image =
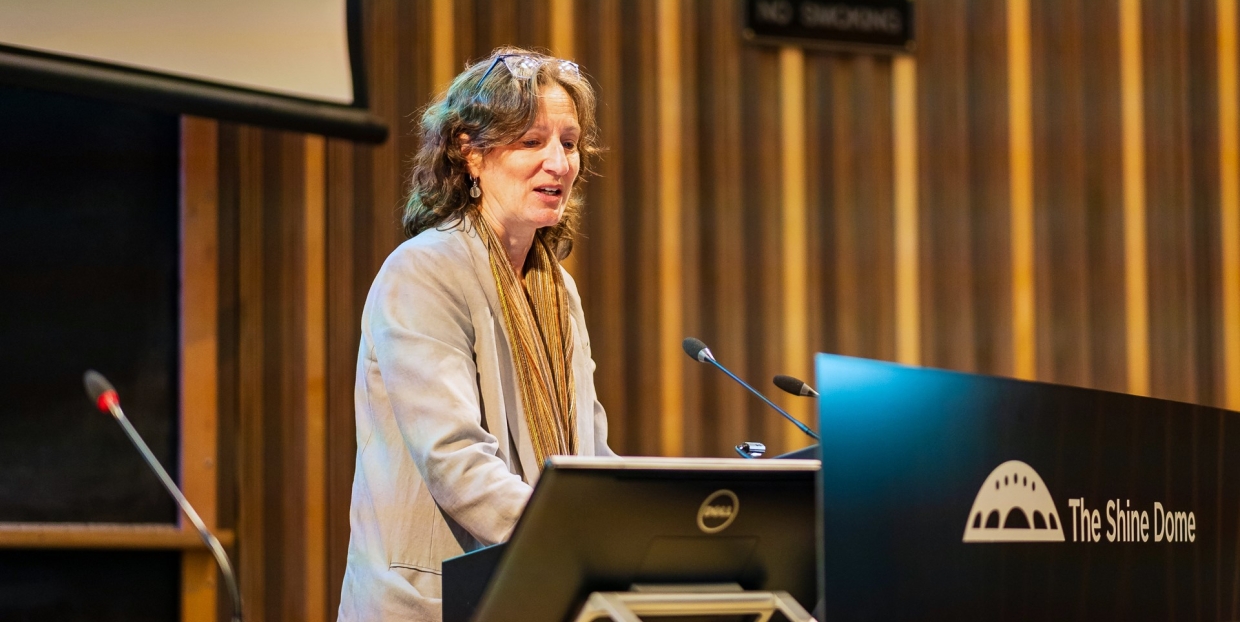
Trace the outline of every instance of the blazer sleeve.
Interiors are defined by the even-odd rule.
[[[506,540],[531,494],[531,488],[497,456],[499,441],[483,427],[483,415],[473,351],[474,331],[462,281],[475,278],[467,256],[454,257],[415,246],[393,256],[377,278],[372,294],[369,324],[376,362],[405,446],[438,506],[485,545]]]

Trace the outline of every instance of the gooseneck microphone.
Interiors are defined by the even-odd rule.
[[[120,425],[130,440],[197,530],[202,539],[213,554],[227,585],[233,607],[232,622],[241,622],[242,616],[240,595],[235,575],[224,550],[218,540],[207,528],[200,517],[168,474],[124,414],[120,406],[118,394],[103,375],[93,370],[88,370],[84,375],[84,383],[88,394],[99,410],[111,414]]]
[[[691,337],[683,339],[682,345],[686,353],[696,361],[705,363],[709,362],[763,401],[806,434],[815,440],[819,440],[820,436],[804,424],[787,413],[762,394],[754,389],[718,362],[702,340]]]
[[[785,375],[776,375],[773,379],[773,383],[782,390],[793,395],[800,396],[805,396],[817,398],[819,396],[818,392],[811,387],[805,382],[797,378]]]

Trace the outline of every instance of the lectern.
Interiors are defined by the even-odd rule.
[[[816,601],[814,484],[817,460],[778,460],[553,457],[544,472],[508,543],[444,561],[444,622],[521,620],[637,622],[639,616],[754,616],[763,621],[777,611],[792,622],[812,621],[806,610]]]
[[[883,619],[960,620],[1024,619],[1055,620],[1240,619],[1240,414],[1215,408],[1096,390],[930,369],[824,354],[817,357],[821,436],[822,588],[828,618],[842,621]]]

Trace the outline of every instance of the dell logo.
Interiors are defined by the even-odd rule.
[[[734,521],[739,510],[739,500],[736,494],[729,490],[723,489],[710,495],[701,505],[697,514],[697,526],[705,533],[710,534],[717,533],[725,529]]]

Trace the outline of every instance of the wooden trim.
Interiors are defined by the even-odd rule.
[[[807,155],[805,87],[805,53],[800,47],[784,46],[779,51],[780,82],[782,181],[782,276],[783,368],[796,377],[809,378],[812,366],[809,348],[808,311],[808,284]],[[802,422],[809,422],[811,413],[809,400],[785,400],[788,412]],[[785,450],[797,449],[807,444],[806,436],[796,427],[784,426]]]
[[[1220,215],[1222,258],[1222,297],[1224,380],[1224,406],[1240,412],[1240,116],[1240,91],[1237,84],[1237,0],[1217,0],[1217,41],[1219,88],[1219,136]]]
[[[181,361],[182,485],[184,492],[209,528],[216,524],[215,452],[217,440],[217,399],[216,390],[218,326],[218,241],[217,221],[218,203],[218,150],[216,121],[191,117],[182,117],[182,258],[181,283],[182,294]]]
[[[214,580],[215,564],[197,532],[169,525],[120,524],[102,523],[1,523],[0,528],[0,549],[104,549],[200,551],[210,563],[212,581]],[[213,530],[223,546],[228,547],[236,541],[232,530]]]
[[[550,0],[549,13],[550,53],[558,58],[573,59],[575,51],[574,43],[576,35],[576,29],[574,0]],[[562,261],[562,267],[571,274],[578,275],[581,268],[580,255],[575,251]]]
[[[182,222],[181,267],[181,485],[184,493],[209,529],[214,530],[217,523],[217,456],[218,416],[217,399],[218,319],[218,158],[217,123],[213,120],[184,116],[182,120],[181,195]],[[214,622],[216,606],[215,562],[206,551],[185,554],[182,559],[182,621]],[[196,540],[199,536],[180,518],[183,532]]]
[[[237,136],[237,283],[237,393],[238,479],[236,529],[243,546],[238,548],[236,562],[246,618],[266,610],[268,581],[264,566],[268,544],[264,537],[264,526],[269,519],[265,437],[263,425],[266,357],[264,347],[263,319],[267,302],[263,294],[267,282],[264,257],[263,170],[264,166],[263,129],[240,125]]]
[[[310,135],[305,138],[304,232],[305,266],[305,389],[306,418],[305,427],[305,614],[308,621],[327,621],[327,527],[326,498],[327,460],[326,369],[326,223],[325,217],[326,169],[325,139],[321,136]]]
[[[1033,379],[1036,375],[1037,352],[1034,233],[1032,120],[1029,0],[1007,0],[1008,75],[1010,195],[1010,227],[1012,262],[1013,375],[1018,378]]]
[[[682,194],[681,77],[680,0],[659,0],[656,8],[658,139],[659,172],[658,187],[658,289],[659,355],[661,375],[660,453],[665,456],[681,456],[684,452],[683,382],[685,358],[680,346],[683,334],[682,216],[681,210]]]
[[[454,35],[456,27],[454,20],[454,0],[432,0],[430,15],[431,26],[430,30],[431,40],[431,85],[434,92],[440,92],[447,89],[455,75],[454,67],[455,49]]]
[[[896,278],[895,304],[896,308],[896,361],[914,366],[921,363],[919,249],[917,109],[917,66],[915,58],[910,56],[898,56],[893,61],[893,101],[894,219]]]
[[[857,205],[859,178],[858,169],[861,165],[854,149],[857,142],[855,125],[858,115],[856,109],[858,103],[853,95],[856,91],[855,63],[837,60],[830,72],[830,90],[833,100],[830,111],[832,173],[831,188],[832,193],[831,204],[832,234],[829,241],[831,250],[831,267],[834,272],[835,337],[834,352],[850,356],[863,356],[860,324],[861,306],[861,275],[857,218],[859,212]]]
[[[549,21],[551,53],[559,58],[572,59],[574,55],[575,25],[574,0],[550,0]]]
[[[1144,117],[1143,102],[1142,27],[1140,0],[1120,0],[1119,6],[1123,184],[1123,203],[1126,306],[1127,380],[1129,393],[1148,396],[1150,387],[1148,274],[1147,257]]]

